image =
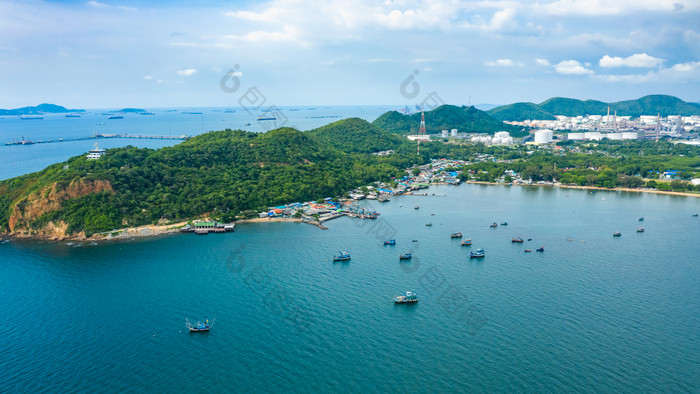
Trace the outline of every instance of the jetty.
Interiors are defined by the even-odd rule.
[[[147,139],[170,140],[186,140],[193,137],[187,135],[173,136],[145,135],[121,134],[110,134],[98,133],[91,136],[68,138],[62,138],[51,140],[40,140],[32,141],[27,139],[25,140],[23,136],[21,140],[14,140],[11,142],[5,143],[6,146],[17,145],[24,145],[41,144],[52,143],[69,142],[90,140],[99,139],[124,138],[127,139]]]

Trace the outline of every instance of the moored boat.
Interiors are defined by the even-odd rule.
[[[502,226],[506,226],[509,224],[506,222],[501,223]]]
[[[417,210],[421,208],[417,205],[415,206],[414,207],[415,210]]]
[[[410,253],[404,253],[400,255],[399,254],[399,259],[402,260],[408,260],[412,259],[412,254]]]
[[[461,232],[456,232],[452,233],[450,237],[453,238],[462,238],[462,236],[463,236]]]
[[[432,223],[426,223],[427,228],[428,227],[432,226]]]
[[[523,243],[524,241],[522,237],[513,237],[511,240],[512,243]]]
[[[536,251],[539,252],[544,252],[544,247],[539,247],[541,248],[537,248]]]
[[[644,217],[641,217],[637,220],[640,221],[644,221]]]
[[[339,254],[333,257],[333,261],[347,261],[351,259],[349,252],[344,252],[338,251]]]
[[[465,239],[460,242],[460,246],[468,246],[472,245],[472,240],[470,239]]]
[[[531,252],[531,250],[529,249],[525,249],[524,252],[527,253]]]
[[[636,232],[641,233],[645,231],[646,230],[642,227],[638,228],[637,228]]]
[[[203,322],[199,321],[195,324],[190,323],[188,319],[186,317],[186,326],[189,330],[191,332],[208,332],[213,324],[214,320],[210,323],[208,319]]]
[[[417,296],[415,293],[409,291],[405,291],[403,295],[394,297],[394,302],[397,303],[414,303],[418,301]]]
[[[615,232],[613,235],[613,237],[621,237],[621,232]]]
[[[491,224],[490,227],[494,228],[498,226],[499,225],[495,222]]]
[[[384,241],[384,245],[395,245],[396,243],[395,239],[390,239],[392,240],[388,240]]]
[[[484,249],[480,248],[476,250],[471,252],[470,253],[470,258],[480,258],[485,257],[485,253]]]

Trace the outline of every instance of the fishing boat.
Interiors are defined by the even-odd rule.
[[[417,205],[415,206],[414,207],[415,210],[417,210],[421,208]]]
[[[460,242],[460,246],[468,246],[472,245],[472,240],[470,239],[466,239]]]
[[[397,303],[414,303],[418,301],[417,296],[415,293],[409,291],[405,291],[403,295],[394,297],[394,302]]]
[[[509,224],[506,222],[502,222],[501,224],[502,226],[506,226]]]
[[[452,233],[450,237],[453,238],[462,238],[462,236],[463,236],[461,232],[454,232],[456,233]]]
[[[531,250],[529,249],[525,249],[524,252],[527,253],[531,252]]]
[[[431,227],[432,225],[432,223],[426,223],[427,228],[428,227]]]
[[[114,114],[116,115],[112,115],[107,118],[108,119],[112,120],[117,119],[122,119],[124,118],[123,115],[122,115]]]
[[[22,120],[39,120],[43,119],[43,116],[41,115],[21,115],[18,117]]]
[[[384,241],[384,245],[395,245],[396,243],[395,239],[390,239],[392,240],[388,240]]]
[[[621,237],[621,232],[615,232],[613,235],[613,237]]]
[[[511,240],[512,243],[522,243],[524,242],[523,238],[519,237],[513,237]]]
[[[644,217],[641,217],[637,220],[640,221],[644,221]]]
[[[208,332],[213,324],[214,320],[210,323],[208,319],[203,322],[199,321],[195,324],[190,323],[188,319],[186,317],[186,326],[189,330],[191,332]]]
[[[258,121],[273,121],[277,119],[276,117],[270,116],[264,116],[262,115],[257,118]]]
[[[339,254],[333,257],[333,260],[334,262],[339,261],[347,261],[351,259],[349,252],[344,252],[338,251]]]
[[[544,252],[544,247],[539,247],[541,248],[537,248],[536,251],[539,252]]]
[[[399,254],[399,259],[402,260],[408,260],[412,259],[412,254],[408,253],[404,253],[400,255]]]
[[[494,228],[498,226],[499,225],[495,222],[491,224],[490,227]]]
[[[636,232],[641,233],[645,231],[646,230],[642,227],[638,228],[637,228]]]
[[[470,258],[480,258],[485,257],[485,253],[484,249],[480,248],[475,251],[470,252]]]
[[[697,212],[693,214],[692,213],[692,217],[698,217],[699,215]]]

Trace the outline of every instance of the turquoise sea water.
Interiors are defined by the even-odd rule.
[[[203,236],[188,234],[98,244],[82,243],[11,242],[0,244],[0,307],[5,321],[0,327],[0,378],[6,391],[172,392],[176,391],[293,392],[694,392],[700,391],[700,220],[690,215],[700,209],[700,199],[674,196],[525,187],[466,185],[431,187],[429,197],[403,196],[386,203],[364,202],[383,213],[377,221],[331,220],[326,231],[305,224],[271,223],[239,225],[234,233]],[[189,334],[184,327],[185,320],[216,319],[212,331],[205,334]],[[392,297],[406,290],[416,291],[420,300],[416,305],[394,305]],[[457,230],[473,240],[473,247],[461,247],[448,236]],[[332,263],[330,257],[340,249],[352,252],[351,263]],[[485,248],[486,258],[476,261],[468,258],[470,248]],[[415,258],[410,262],[399,262],[398,255],[410,250]],[[512,245],[513,235],[533,240]],[[396,238],[397,246],[382,246],[386,238]],[[489,223],[506,221],[510,224],[490,229]],[[533,250],[544,245],[544,254]]]
[[[100,148],[111,148],[129,145],[148,148],[156,148],[173,145],[182,141],[175,140],[123,139],[106,139],[14,146],[5,146],[15,140],[39,141],[89,137],[97,133],[160,136],[197,135],[211,130],[236,129],[257,132],[263,132],[276,127],[293,127],[303,131],[315,128],[348,117],[358,117],[372,121],[383,113],[394,109],[387,106],[333,106],[329,107],[281,107],[275,121],[256,121],[260,113],[236,107],[233,113],[223,112],[232,108],[154,109],[155,115],[148,116],[126,113],[123,119],[108,120],[106,109],[92,109],[84,113],[78,118],[67,118],[62,114],[46,114],[42,120],[23,120],[16,116],[0,116],[0,180],[40,170],[47,166],[87,152],[98,142]],[[182,112],[201,112],[201,114],[187,114]]]

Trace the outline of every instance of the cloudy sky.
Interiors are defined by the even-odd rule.
[[[252,88],[274,105],[413,104],[435,99],[454,104],[509,103],[519,101],[540,102],[553,96],[612,101],[637,98],[649,94],[671,94],[688,101],[700,101],[700,0],[553,0],[521,1],[385,0],[142,1],[124,0],[73,1],[0,1],[0,109],[49,102],[76,108],[199,106],[236,106]]]

